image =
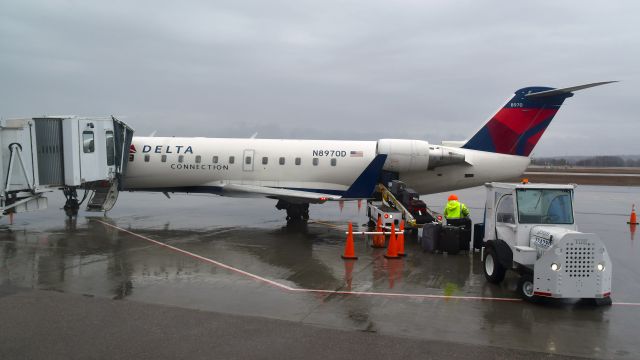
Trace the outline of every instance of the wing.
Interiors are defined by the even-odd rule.
[[[234,184],[235,183],[226,184],[221,187],[221,191],[224,195],[239,197],[258,197],[262,196],[270,198],[285,200],[294,203],[323,203],[329,200],[346,200],[365,199],[370,198],[373,193],[383,167],[387,156],[379,153],[356,179],[352,185],[345,191],[326,190],[329,192],[333,192],[333,194],[326,193],[321,190],[308,191],[304,190],[262,186],[256,185]]]
[[[228,184],[223,187],[223,193],[236,197],[265,197],[285,200],[294,203],[323,203],[328,200],[337,200],[341,198],[340,196],[328,194],[298,190],[252,185],[232,184]]]

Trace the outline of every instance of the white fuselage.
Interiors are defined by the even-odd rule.
[[[124,182],[125,189],[151,191],[225,193],[220,191],[227,184],[237,184],[308,191],[330,194],[339,194],[348,189],[379,152],[389,155],[382,170],[395,172],[401,180],[421,194],[426,194],[481,185],[486,182],[511,179],[522,174],[529,162],[530,158],[434,145],[418,140],[342,141],[332,140],[292,140],[158,137],[134,137],[132,142],[135,152],[131,154]],[[462,163],[439,166],[428,166],[428,151],[453,151],[464,158]]]

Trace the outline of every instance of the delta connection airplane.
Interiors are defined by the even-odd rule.
[[[308,204],[319,204],[327,201],[365,199],[370,198],[377,183],[400,179],[421,195],[481,185],[487,182],[505,180],[520,176],[530,163],[530,154],[564,101],[575,91],[609,83],[609,81],[558,89],[546,87],[527,87],[516,91],[512,98],[467,141],[448,142],[438,145],[421,140],[399,139],[383,139],[372,141],[244,139],[187,137],[134,137],[131,146],[128,168],[123,185],[123,190],[165,192],[208,193],[234,197],[265,197],[278,200],[277,209],[286,209],[288,221],[308,220]]]

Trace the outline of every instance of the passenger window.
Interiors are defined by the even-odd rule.
[[[235,160],[235,157],[234,156],[230,156],[229,159],[229,164],[234,164]]]
[[[267,165],[268,163],[268,157],[263,157],[262,159],[262,163],[263,165]]]
[[[82,133],[83,147],[83,152],[86,153],[92,153],[95,151],[94,146],[94,135],[93,131],[85,131]]]
[[[184,159],[184,156],[183,155],[179,155],[178,160],[179,163],[183,163]]]
[[[497,208],[496,219],[497,222],[502,223],[515,224],[515,218],[513,200],[512,195],[506,195],[499,200],[499,204]]]
[[[115,165],[115,145],[113,131],[106,131],[105,135],[106,141],[106,147],[107,165],[110,166]]]
[[[319,159],[317,158],[313,158],[312,162],[314,166],[317,166],[319,162]]]
[[[248,156],[246,157],[245,158],[245,164],[250,165],[252,160],[253,159],[249,156]]]
[[[145,154],[144,159],[145,162],[149,162],[150,160],[150,156],[149,154]]]
[[[301,159],[300,157],[296,157],[295,160],[295,165],[301,165]]]
[[[336,158],[332,158],[331,161],[331,166],[336,166],[337,162],[337,159]]]
[[[285,163],[285,159],[284,157],[280,157],[279,159],[279,163],[280,165],[284,165]]]
[[[167,159],[167,155],[162,155],[161,158],[161,162],[164,162],[162,163],[166,162]]]
[[[218,163],[218,156],[213,156],[212,161],[214,164]]]
[[[201,163],[201,156],[199,155],[198,154],[195,158],[195,162],[197,163]]]

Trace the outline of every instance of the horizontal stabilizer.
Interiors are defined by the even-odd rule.
[[[580,90],[602,85],[618,82],[619,81],[607,81],[603,82],[600,82],[587,84],[564,88],[559,89],[555,89],[537,92],[531,93],[525,95],[526,98],[535,98],[567,94]]]

